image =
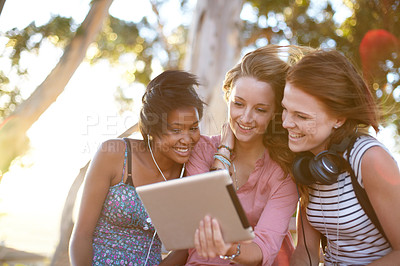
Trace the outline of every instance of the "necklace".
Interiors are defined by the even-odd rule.
[[[158,170],[162,176],[165,181],[167,181],[166,177],[165,176],[159,166],[156,161],[153,153],[151,147],[149,137],[147,138],[148,140],[148,147],[152,158]],[[185,167],[185,162],[182,166],[181,172],[179,178],[183,178],[182,177],[184,173]]]
[[[148,145],[149,150],[154,163],[165,181],[167,181],[166,177],[165,176],[159,166],[156,161],[153,153],[151,147],[149,137],[149,135],[147,135]],[[149,247],[146,257],[144,265],[148,265],[147,264],[152,246],[154,241],[154,239],[157,233],[157,230],[155,230]],[[183,178],[182,177],[184,173],[185,167],[185,162],[182,166],[181,172],[179,178]]]
[[[340,196],[342,193],[340,191],[340,180],[339,178],[337,183],[338,185],[337,190],[338,188],[337,206],[337,222],[336,241],[337,251],[335,259],[336,265],[339,255],[339,247],[340,249],[339,242],[339,228],[340,222],[339,224],[340,210]],[[344,181],[343,185],[343,189],[344,189],[345,183]]]
[[[325,235],[326,233],[327,243],[329,250],[330,248],[330,243],[329,236],[326,226],[324,211],[321,200],[320,187],[320,186],[321,185],[317,184],[318,193],[320,206],[323,220]]]
[[[339,191],[340,187],[340,180],[338,180],[337,185],[338,196],[337,199],[337,215],[336,234],[336,257],[329,238],[329,235],[325,220],[324,210],[322,206],[320,190],[320,186],[318,183],[317,186],[320,205],[320,206],[323,218],[324,228],[326,235],[328,248],[330,251],[335,262],[334,265],[337,265],[339,254],[339,211],[340,195]]]

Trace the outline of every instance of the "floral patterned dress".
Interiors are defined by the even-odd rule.
[[[147,213],[138,195],[134,186],[123,182],[123,173],[121,182],[109,188],[109,191],[105,200],[101,214],[96,226],[93,236],[93,265],[145,265],[146,259],[148,255],[147,265],[158,265],[161,261],[161,242],[156,234],[154,238],[155,230]],[[124,172],[127,158],[127,149],[125,150]]]

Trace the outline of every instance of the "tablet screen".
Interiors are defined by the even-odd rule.
[[[254,238],[254,234],[241,204],[233,187],[231,178],[227,170],[219,170],[191,176],[180,179],[175,179],[168,181],[137,187],[136,190],[142,201],[162,242],[167,250],[185,249],[194,247],[194,234],[204,216],[209,215],[218,220],[225,242],[235,242],[239,241],[250,240]]]

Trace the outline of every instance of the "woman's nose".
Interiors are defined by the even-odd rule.
[[[282,124],[283,128],[291,128],[295,126],[295,125],[291,117],[291,116],[286,113],[283,113],[282,116]]]
[[[244,123],[251,123],[253,119],[252,116],[251,110],[245,109],[242,114],[241,117],[241,122]]]
[[[189,145],[187,144],[190,144],[192,141],[192,134],[189,132],[184,132],[181,137],[181,143]]]

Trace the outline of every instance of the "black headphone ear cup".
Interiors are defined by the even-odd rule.
[[[296,156],[293,162],[292,171],[296,182],[301,184],[308,185],[318,182],[322,184],[329,185],[336,183],[339,175],[345,171],[347,166],[347,162],[341,154],[348,148],[352,140],[355,141],[355,136],[345,137],[339,144],[332,144],[330,149],[322,152],[315,156],[310,152],[303,152]]]
[[[309,165],[311,160],[313,160],[314,156],[311,152],[303,152],[295,157],[295,158],[292,165],[292,170],[296,183],[299,183],[305,185],[309,185],[315,183],[315,180],[313,176],[310,171]]]
[[[339,175],[339,172],[337,167],[333,161],[328,158],[328,156],[323,155],[321,156],[317,156],[311,160],[309,165],[311,174],[314,176],[315,180],[322,184],[327,185],[331,185],[337,182],[337,179]]]
[[[339,156],[341,155],[333,154],[328,152],[324,152],[319,154],[310,161],[309,166],[311,173],[318,182],[322,184],[329,185],[336,183],[339,175],[343,172],[338,164],[338,162],[343,158]]]

